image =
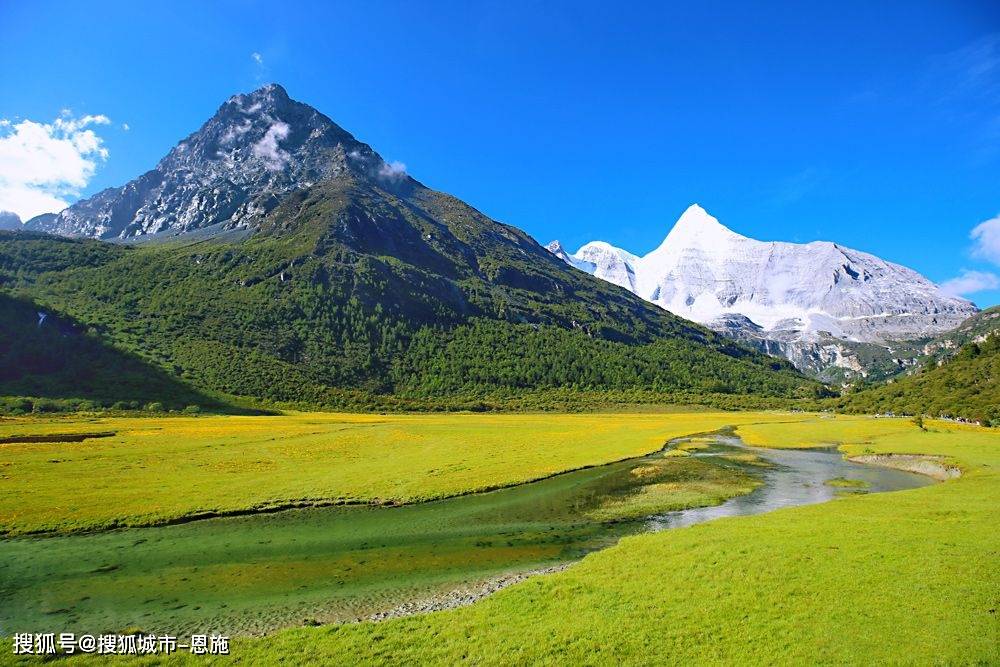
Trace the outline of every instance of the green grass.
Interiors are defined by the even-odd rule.
[[[831,479],[826,482],[827,485],[832,487],[844,489],[865,489],[871,485],[863,480],[849,479],[841,477]]]
[[[64,532],[160,524],[198,516],[335,503],[406,503],[513,485],[569,470],[634,457],[660,449],[670,438],[718,429],[728,424],[789,419],[777,413],[705,413],[686,414],[486,415],[357,415],[310,413],[270,417],[225,416],[142,418],[46,419],[20,418],[0,421],[0,441],[15,435],[54,436],[67,433],[114,432],[114,436],[74,443],[40,442],[0,445],[0,533],[10,535],[44,532]]]
[[[668,460],[655,455],[577,471],[502,490],[395,508],[352,507],[316,509],[202,521],[166,527],[117,530],[97,534],[0,540],[0,569],[8,579],[0,594],[0,627],[16,627],[23,631],[42,631],[56,624],[64,631],[118,633],[130,626],[150,632],[189,633],[204,630],[234,634],[257,634],[300,625],[309,618],[328,623],[348,621],[506,573],[519,572],[571,561],[646,528],[643,522],[620,522],[639,509],[655,512],[664,508],[716,502],[717,497],[751,489],[744,474],[705,460]],[[646,498],[645,489],[657,486],[657,506],[628,503],[609,517],[607,509],[631,497]]]
[[[940,454],[962,463],[966,473],[957,480],[905,492],[844,497],[839,501],[627,538],[614,547],[591,555],[565,572],[531,579],[466,608],[385,622],[289,630],[261,640],[239,640],[233,652],[248,663],[331,664],[348,658],[356,664],[451,664],[600,663],[855,664],[918,663],[995,664],[1000,658],[997,611],[1000,604],[1000,539],[995,512],[1000,503],[1000,434],[933,421],[927,434],[901,420],[815,419],[803,423],[769,427],[765,434],[750,427],[758,444],[780,445],[811,444],[797,439],[809,433],[812,443],[844,442],[845,452]]]
[[[623,493],[611,496],[586,514],[591,518],[600,521],[632,520],[681,509],[717,505],[730,498],[749,493],[762,484],[759,479],[732,467],[708,465],[701,460],[671,456],[652,460],[633,467],[629,474],[643,483],[636,488],[626,488]]]

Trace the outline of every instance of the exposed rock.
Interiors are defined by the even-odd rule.
[[[199,130],[179,143],[152,170],[121,187],[107,189],[56,214],[41,215],[27,222],[27,228],[66,236],[123,239],[168,232],[186,232],[218,225],[221,230],[255,226],[289,193],[349,170],[377,181],[385,190],[400,190],[413,183],[399,166],[387,164],[378,154],[310,106],[290,99],[283,88],[273,83],[254,92],[231,97]]]

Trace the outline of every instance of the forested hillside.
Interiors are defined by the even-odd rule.
[[[12,413],[94,409],[102,406],[125,410],[141,409],[194,411],[204,409],[232,411],[232,407],[195,390],[172,377],[164,370],[111,346],[99,336],[71,321],[26,300],[16,299],[0,292],[0,412]]]
[[[854,412],[875,413],[917,414],[958,418],[979,422],[985,425],[1000,426],[1000,334],[993,333],[980,342],[970,342],[961,347],[957,353],[939,364],[932,357],[917,374],[900,378],[887,384],[848,395],[837,402],[839,406]]]
[[[27,227],[68,235],[141,242],[134,246],[25,233],[0,233],[0,290],[78,323],[103,344],[135,357],[190,387],[210,394],[319,407],[419,407],[489,405],[523,392],[631,392],[791,399],[823,393],[822,386],[799,375],[789,364],[750,350],[647,302],[625,290],[568,267],[518,228],[495,221],[455,198],[427,188],[312,107],[290,99],[280,86],[268,85],[252,93],[231,97],[201,128],[180,142],[150,171],[119,188],[107,189],[52,216],[33,219]],[[266,160],[259,146],[281,128],[281,150]],[[27,391],[29,377],[0,390],[0,394]]]
[[[786,398],[815,395],[820,386],[801,377],[785,363],[748,350],[639,300],[633,295],[565,267],[520,232],[506,227],[475,231],[478,215],[454,200],[437,194],[427,201],[461,215],[468,242],[459,241],[444,225],[430,225],[411,241],[428,245],[431,260],[409,257],[399,238],[392,256],[369,246],[359,253],[352,213],[328,210],[330,198],[322,197],[323,215],[311,209],[308,198],[290,215],[280,208],[271,218],[275,228],[234,244],[212,239],[131,247],[21,233],[0,236],[0,285],[4,291],[79,321],[107,346],[128,353],[198,391],[322,407],[384,407],[387,403],[413,407],[463,403],[517,390],[563,389],[708,394],[750,394]],[[481,244],[486,234],[504,237],[490,251],[474,253],[466,242]],[[23,383],[0,387],[3,394],[31,394]],[[396,202],[390,214],[407,218],[413,210]],[[393,227],[368,242],[393,241]],[[80,385],[80,397],[109,402]]]

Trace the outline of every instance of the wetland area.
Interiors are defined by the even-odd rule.
[[[935,483],[929,476],[848,461],[835,449],[776,449],[749,447],[728,433],[674,440],[655,454],[568,472],[508,488],[401,506],[346,506],[314,508],[193,521],[175,525],[121,529],[85,534],[14,538],[0,541],[0,569],[6,571],[0,625],[40,631],[55,624],[69,631],[222,631],[255,636],[291,626],[348,622],[463,605],[533,574],[561,569],[589,553],[611,546],[627,535],[678,528],[722,517],[758,514],[792,506],[825,502],[843,494],[897,491]]]

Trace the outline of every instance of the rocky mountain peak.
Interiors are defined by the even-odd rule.
[[[64,235],[124,239],[162,233],[176,234],[212,226],[224,228],[254,227],[290,192],[309,188],[325,180],[350,177],[364,179],[390,191],[399,191],[415,184],[400,166],[386,163],[371,147],[359,140],[314,108],[291,98],[279,84],[269,84],[252,92],[231,96],[203,126],[177,144],[153,169],[122,187],[109,189],[79,202],[56,215],[40,216],[29,222],[30,228]]]
[[[0,210],[0,230],[18,230],[22,228],[22,223],[18,215],[12,212]]]

